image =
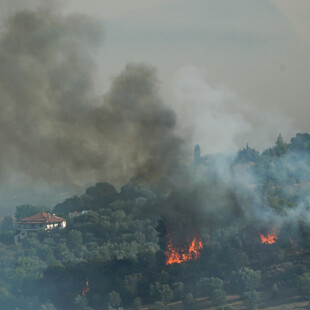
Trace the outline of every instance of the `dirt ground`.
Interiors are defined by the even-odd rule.
[[[267,310],[280,310],[303,309],[307,309],[309,302],[307,301],[300,301],[300,297],[298,296],[289,299],[281,298],[273,300],[272,305],[267,306],[263,299],[261,305],[256,309]],[[247,309],[239,295],[234,295],[232,296],[227,296],[227,304],[231,305],[233,309],[238,310],[245,310]],[[197,305],[196,309],[202,310],[205,309],[212,310],[216,310],[216,307],[213,306],[208,298],[200,298],[196,300]],[[182,310],[182,301],[177,302],[171,303],[168,305],[168,310]]]

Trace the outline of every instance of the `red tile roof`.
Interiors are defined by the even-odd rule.
[[[15,223],[20,224],[25,223],[34,224],[38,224],[42,223],[49,224],[56,223],[60,223],[65,221],[66,220],[62,218],[46,212],[40,212],[40,213],[21,219]]]

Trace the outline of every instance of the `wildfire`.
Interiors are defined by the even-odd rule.
[[[195,237],[192,241],[187,243],[184,247],[180,248],[176,247],[173,247],[172,241],[169,241],[167,245],[167,249],[165,252],[166,261],[166,265],[172,264],[174,263],[178,263],[178,264],[183,262],[193,260],[197,260],[200,256],[200,252],[203,247],[203,245],[200,237]]]
[[[270,232],[272,233],[267,233],[267,235],[266,236],[260,233],[259,234],[261,241],[262,244],[272,244],[276,243],[277,239],[278,239],[277,234],[275,231]]]
[[[83,289],[82,294],[83,296],[87,296],[85,295],[90,291],[88,279],[86,279],[86,287]]]

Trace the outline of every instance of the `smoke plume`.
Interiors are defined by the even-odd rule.
[[[92,55],[103,42],[103,29],[101,24],[84,15],[62,16],[47,8],[34,11],[21,11],[10,17],[0,39],[0,99],[2,108],[0,118],[0,142],[3,147],[0,156],[0,175],[2,180],[16,173],[24,176],[29,180],[44,181],[52,183],[67,182],[82,184],[86,181],[106,180],[120,184],[126,181],[133,176],[149,180],[156,179],[164,175],[171,163],[177,160],[182,142],[174,133],[176,121],[174,113],[165,107],[158,94],[156,76],[153,67],[141,65],[128,65],[113,82],[109,91],[103,98],[94,98],[93,87],[96,67]]]
[[[293,121],[278,110],[271,108],[260,109],[250,102],[246,102],[232,89],[227,85],[221,83],[217,85],[212,84],[211,80],[206,71],[200,68],[191,66],[187,66],[180,69],[176,74],[174,92],[175,102],[174,106],[182,129],[191,128],[191,137],[192,143],[191,148],[193,149],[195,144],[199,143],[203,149],[207,154],[222,153],[231,153],[236,152],[248,142],[257,149],[262,150],[272,145],[280,131],[285,138],[289,138],[298,130],[292,125]]]
[[[204,227],[210,219],[225,224],[232,221],[247,224],[253,220],[265,222],[272,217],[283,223],[281,216],[270,210],[264,196],[257,190],[253,191],[249,185],[257,184],[255,172],[231,166],[232,160],[229,156],[208,160],[206,165],[187,166],[179,165],[184,156],[184,142],[177,133],[176,114],[164,105],[159,95],[155,69],[146,65],[129,65],[114,79],[108,92],[100,98],[94,96],[94,83],[96,67],[93,55],[103,42],[103,29],[101,24],[84,15],[73,15],[65,17],[49,8],[33,11],[21,11],[10,17],[0,39],[0,99],[2,108],[0,118],[0,142],[3,147],[0,156],[0,180],[9,179],[16,175],[22,175],[27,181],[44,182],[51,184],[75,184],[82,185],[86,182],[107,181],[122,185],[132,177],[148,182],[164,179],[166,200],[155,213],[166,213],[188,227]],[[195,105],[183,110],[195,114],[180,115],[184,126],[185,119],[196,120],[198,136],[205,135],[204,142],[207,152],[221,151],[230,152],[235,151],[241,137],[255,132],[246,115],[254,114],[265,120],[264,114],[252,113],[242,104],[237,104],[238,98],[225,87],[213,88],[191,69],[183,72],[176,99],[186,104],[190,102]],[[262,137],[269,131],[263,130]]]

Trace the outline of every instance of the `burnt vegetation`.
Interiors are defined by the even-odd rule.
[[[21,242],[14,243],[15,228],[11,217],[6,217],[1,221],[0,275],[0,297],[1,309],[31,310],[36,309],[104,309],[139,308],[162,309],[170,308],[199,309],[215,306],[221,309],[268,307],[292,301],[308,301],[310,294],[310,234],[308,213],[310,188],[310,135],[298,133],[287,145],[280,135],[273,147],[260,153],[247,145],[234,156],[200,156],[200,149],[196,148],[194,163],[186,167],[188,179],[183,182],[188,188],[182,188],[181,198],[176,198],[180,189],[174,186],[169,175],[158,182],[146,185],[134,178],[118,192],[112,184],[100,183],[87,189],[83,195],[70,198],[57,205],[50,211],[67,219],[66,229],[56,228],[50,231],[42,230],[31,234]],[[198,232],[204,246],[199,249],[199,257],[167,264],[167,248],[172,229],[174,241],[180,247],[187,242],[187,237],[196,237]],[[25,205],[16,207],[16,219],[42,211],[44,207]],[[216,167],[226,165],[235,177],[235,184],[228,184]],[[240,186],[238,178],[247,178],[246,186]],[[272,243],[264,242],[261,236],[271,236]],[[198,188],[193,185],[194,176],[199,184]],[[205,185],[212,188],[212,194],[207,191]]]

